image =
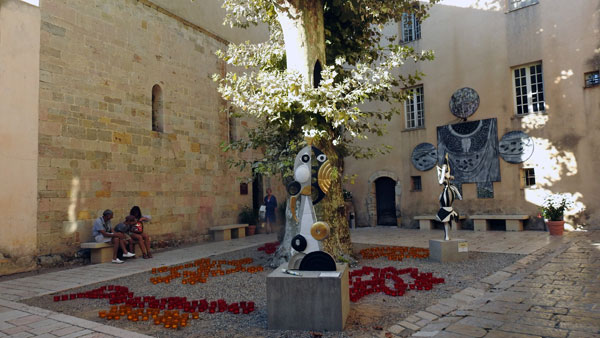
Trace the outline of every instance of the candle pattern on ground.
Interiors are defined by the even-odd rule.
[[[378,268],[366,266],[363,268],[351,271],[349,277],[349,283],[350,301],[355,302],[368,295],[381,292],[389,296],[395,297],[404,295],[407,290],[431,290],[435,284],[445,283],[444,278],[440,278],[434,277],[432,273],[419,273],[418,268],[413,268],[397,269],[393,267]],[[414,280],[412,283],[406,283],[400,275],[407,275]],[[388,286],[388,280],[393,281],[393,287]]]

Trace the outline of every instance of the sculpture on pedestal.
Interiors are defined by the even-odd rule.
[[[292,195],[290,202],[290,206],[294,219],[300,223],[300,232],[292,240],[293,254],[287,266],[291,269],[296,269],[308,271],[336,271],[335,260],[327,253],[321,250],[320,241],[328,237],[330,233],[329,225],[324,222],[317,221],[313,205],[317,203],[323,198],[330,188],[332,167],[328,161],[327,156],[314,146],[309,145],[300,150],[296,157],[294,167],[294,181],[287,185],[288,194]],[[296,210],[297,199],[301,200],[298,212]]]
[[[450,240],[449,231],[452,225],[453,218],[457,223],[460,215],[453,209],[452,204],[456,198],[462,201],[462,197],[459,191],[455,185],[450,182],[455,178],[451,174],[450,162],[448,158],[448,154],[446,152],[442,166],[442,167],[437,166],[438,180],[439,184],[444,186],[439,198],[440,204],[440,208],[436,216],[437,220],[444,223],[444,234],[445,232],[444,240]]]

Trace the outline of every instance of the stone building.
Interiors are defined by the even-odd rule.
[[[203,241],[208,239],[208,226],[236,223],[241,207],[253,204],[253,191],[262,200],[262,186],[249,182],[250,173],[228,168],[227,160],[231,155],[222,152],[219,145],[243,130],[243,123],[229,118],[226,103],[220,97],[210,76],[227,71],[226,66],[214,53],[229,43],[265,36],[263,31],[256,29],[240,33],[221,24],[224,13],[218,0],[189,1],[105,0],[47,0],[37,1],[1,0],[0,5],[0,114],[3,122],[0,126],[2,175],[0,175],[0,202],[4,217],[0,225],[0,274],[29,270],[37,267],[37,258],[49,255],[71,257],[78,252],[80,243],[91,240],[91,224],[105,208],[115,211],[114,224],[122,220],[133,205],[139,205],[144,213],[152,215],[152,222],[146,229],[155,240]],[[247,192],[243,193],[242,183],[249,183]]]
[[[356,175],[355,184],[345,186],[353,193],[358,225],[373,226],[380,224],[415,227],[414,215],[434,215],[439,207],[438,199],[441,189],[437,181],[435,163],[451,145],[461,149],[453,151],[455,169],[461,176],[464,201],[455,201],[454,207],[462,214],[525,214],[531,216],[528,227],[540,227],[539,208],[547,194],[567,193],[577,201],[569,219],[572,224],[597,225],[600,221],[600,186],[597,176],[600,154],[600,90],[599,81],[600,59],[600,0],[500,0],[494,1],[458,0],[443,0],[432,8],[430,17],[421,23],[407,16],[396,29],[404,42],[418,50],[435,50],[435,61],[416,64],[408,62],[401,72],[422,71],[425,75],[420,83],[411,89],[412,99],[405,104],[404,115],[395,117],[388,126],[389,133],[381,138],[373,138],[371,142],[392,145],[391,153],[374,161],[346,160],[345,174]],[[474,96],[464,95],[466,86],[478,94],[479,104],[474,114],[464,119],[452,114],[450,104],[453,94],[459,104],[473,103]],[[492,123],[496,128],[480,139],[476,130],[481,123]],[[525,149],[505,147],[515,140]],[[510,151],[517,152],[517,158],[511,157]]]

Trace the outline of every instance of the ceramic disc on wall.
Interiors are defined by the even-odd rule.
[[[533,153],[534,149],[534,143],[530,136],[521,131],[512,131],[505,134],[501,139],[499,143],[499,155],[507,162],[516,164],[521,163],[529,159]]]
[[[421,171],[426,171],[432,169],[436,165],[437,161],[437,150],[433,144],[427,143],[421,143],[415,147],[412,153],[411,160],[415,168]]]
[[[473,89],[468,87],[464,87],[455,91],[450,100],[450,109],[453,115],[465,119],[470,116],[473,115],[478,108],[480,101],[478,93]]]

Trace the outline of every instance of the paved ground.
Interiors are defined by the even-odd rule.
[[[451,237],[468,239],[470,251],[502,252],[526,254],[524,258],[447,299],[442,299],[438,303],[403,320],[381,332],[382,337],[408,336],[439,337],[600,337],[600,231],[570,233],[562,237],[550,237],[546,232],[486,232],[454,231]],[[146,271],[152,267],[175,264],[199,258],[240,249],[275,240],[275,235],[257,235],[225,242],[217,242],[159,253],[151,260],[137,260],[120,265],[99,264],[0,282],[0,337],[143,337],[136,333],[22,304],[20,300]],[[429,238],[442,238],[443,231],[406,230],[389,227],[379,227],[352,230],[353,242],[380,245],[401,245],[427,247]]]

